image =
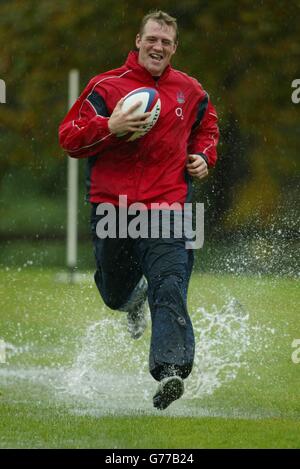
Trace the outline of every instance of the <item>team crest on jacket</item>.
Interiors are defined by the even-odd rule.
[[[180,105],[181,104],[185,103],[185,97],[183,92],[182,91],[178,91],[177,94],[177,101]]]

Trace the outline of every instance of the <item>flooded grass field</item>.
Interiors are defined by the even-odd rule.
[[[141,339],[134,342],[126,331],[126,316],[105,308],[93,283],[92,274],[88,273],[77,283],[70,285],[60,282],[56,271],[37,269],[28,264],[21,269],[9,268],[1,270],[1,301],[0,338],[5,347],[0,366],[0,447],[5,448],[143,448],[197,448],[250,447],[263,448],[300,447],[300,414],[299,387],[300,365],[292,356],[297,357],[291,343],[300,337],[300,321],[297,309],[299,299],[297,279],[261,276],[209,275],[193,274],[189,294],[189,310],[193,321],[196,338],[196,353],[194,370],[186,382],[186,391],[183,397],[161,413],[152,407],[152,397],[157,385],[148,372],[149,327]]]

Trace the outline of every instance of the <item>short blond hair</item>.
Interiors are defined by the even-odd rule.
[[[139,35],[142,36],[146,23],[150,20],[151,20],[155,21],[161,25],[162,25],[166,24],[168,26],[174,27],[173,28],[175,32],[175,43],[178,43],[178,29],[177,22],[176,18],[171,16],[167,13],[161,10],[154,10],[145,15],[142,20],[140,26]]]

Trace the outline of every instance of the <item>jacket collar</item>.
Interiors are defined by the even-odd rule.
[[[146,68],[139,64],[138,59],[138,52],[136,51],[130,51],[127,57],[125,64],[130,69],[139,71],[139,74],[146,79],[149,79],[153,80],[153,77]],[[159,78],[158,81],[159,82],[165,79],[169,74],[172,68],[169,64]]]

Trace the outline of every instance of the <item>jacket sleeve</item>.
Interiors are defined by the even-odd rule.
[[[197,117],[192,129],[188,144],[188,154],[199,154],[204,158],[208,165],[208,167],[212,167],[215,165],[217,158],[217,146],[219,138],[219,131],[217,123],[218,117],[215,108],[211,103],[207,94],[199,104],[198,107]]]
[[[101,152],[107,148],[119,143],[121,141],[109,131],[108,125],[109,113],[104,100],[100,93],[92,89],[90,91],[88,87],[74,104],[59,127],[59,142],[62,147],[71,157],[80,158],[91,156]]]

